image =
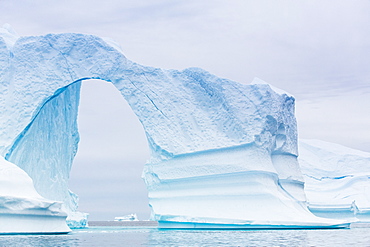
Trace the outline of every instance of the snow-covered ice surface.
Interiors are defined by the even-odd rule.
[[[370,221],[370,153],[352,149],[341,145],[317,140],[299,140],[299,161],[305,180],[305,191],[308,198],[310,210],[316,214],[324,217],[337,218],[357,218],[361,221]]]
[[[244,85],[225,79],[219,78],[199,68],[191,68],[181,71],[160,69],[139,65],[125,58],[116,44],[106,39],[108,43],[96,36],[77,34],[51,34],[43,36],[19,37],[8,29],[0,31],[0,93],[0,155],[21,168],[33,179],[36,190],[42,196],[51,200],[62,201],[72,221],[76,215],[78,197],[68,190],[68,178],[79,140],[76,121],[79,99],[80,82],[87,79],[98,78],[112,83],[127,101],[143,125],[151,152],[151,158],[144,167],[143,177],[147,185],[153,220],[158,220],[161,227],[179,227],[272,228],[292,228],[343,227],[348,225],[343,221],[323,219],[315,216],[307,209],[302,176],[297,159],[297,128],[294,113],[294,98],[281,90],[276,90],[267,84]]]
[[[0,234],[9,233],[66,233],[71,231],[66,224],[66,219],[67,215],[61,208],[63,203],[46,199],[40,196],[34,188],[32,179],[27,174],[27,173],[15,165],[7,161],[2,157],[0,155]]]

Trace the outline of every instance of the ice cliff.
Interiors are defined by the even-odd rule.
[[[296,228],[339,227],[346,226],[343,222],[318,218],[307,209],[302,176],[297,159],[297,128],[294,113],[294,98],[286,93],[261,83],[245,85],[217,77],[199,68],[191,68],[181,71],[159,69],[140,65],[129,60],[112,43],[95,36],[78,34],[50,34],[43,36],[19,37],[7,28],[2,28],[0,34],[0,156],[22,168],[32,178],[37,192],[45,198],[64,202],[64,208],[70,215],[77,210],[77,196],[68,190],[68,177],[79,140],[76,121],[81,81],[96,78],[111,82],[127,101],[143,125],[151,152],[151,158],[144,167],[143,177],[147,185],[153,220],[158,220],[161,227],[274,228],[279,227]]]
[[[309,203],[310,210],[317,215],[332,218],[356,218],[361,221],[365,221],[370,222],[370,153],[360,151],[345,147],[341,145],[317,140],[299,140],[299,160],[305,181],[305,190]]]

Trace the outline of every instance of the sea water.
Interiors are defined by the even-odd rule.
[[[20,246],[25,247],[30,246],[34,247],[41,246],[68,246],[72,247],[79,246],[290,246],[362,246],[370,246],[370,225],[348,229],[314,230],[160,230],[153,226],[129,227],[115,227],[109,226],[75,230],[71,233],[66,235],[0,235],[0,246]]]

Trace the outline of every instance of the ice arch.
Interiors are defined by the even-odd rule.
[[[151,158],[144,168],[144,177],[148,190],[153,219],[160,221],[161,227],[279,227],[331,227],[340,223],[326,221],[315,217],[306,209],[303,182],[297,160],[297,134],[294,113],[294,98],[265,84],[242,85],[229,80],[219,78],[201,69],[192,68],[181,71],[160,69],[140,65],[128,60],[113,43],[94,36],[78,34],[51,34],[43,36],[19,38],[16,42],[0,42],[1,113],[0,132],[0,154],[29,172],[40,195],[55,200],[63,200],[69,212],[74,211],[76,206],[74,194],[68,192],[67,184],[69,172],[78,142],[76,119],[80,82],[87,79],[100,79],[113,83],[127,101],[143,125],[151,152]]]

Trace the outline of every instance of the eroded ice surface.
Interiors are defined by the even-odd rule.
[[[0,112],[0,154],[27,172],[34,182],[37,192],[48,199],[64,201],[64,207],[70,215],[77,210],[77,196],[68,190],[68,177],[79,139],[76,122],[79,98],[80,82],[85,79],[98,78],[113,83],[127,101],[143,125],[151,152],[151,158],[145,166],[143,176],[148,188],[150,205],[152,209],[152,219],[158,220],[168,227],[170,223],[184,223],[246,226],[283,227],[333,227],[344,226],[342,222],[317,218],[307,209],[302,176],[297,159],[297,128],[294,113],[294,97],[267,84],[244,85],[217,77],[199,68],[190,68],[182,71],[154,68],[140,65],[126,59],[111,41],[106,42],[99,37],[79,34],[52,34],[41,36],[21,37],[14,43],[3,33],[11,33],[4,28],[0,34],[4,39],[0,39]]]
[[[370,153],[359,151],[337,144],[316,140],[299,140],[299,161],[305,180],[305,191],[310,204],[310,208],[315,214],[327,217],[336,218],[347,218],[356,217],[362,221],[370,221]]]

